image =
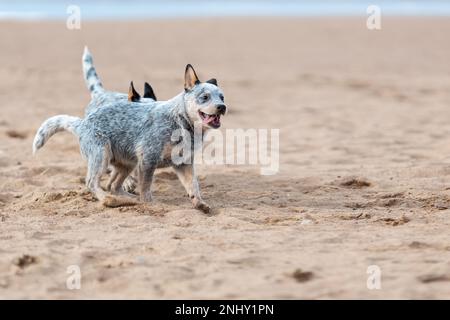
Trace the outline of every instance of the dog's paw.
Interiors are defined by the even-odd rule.
[[[211,212],[211,208],[208,204],[201,200],[194,198],[193,201],[194,208],[208,214],[209,213]]]
[[[130,176],[124,181],[123,185],[123,189],[128,192],[131,193],[135,193],[136,191],[137,182],[135,178],[131,176]]]

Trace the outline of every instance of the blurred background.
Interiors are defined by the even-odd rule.
[[[28,0],[9,1],[0,0],[0,18],[7,19],[65,19],[65,8],[69,5],[78,5],[83,7],[83,19],[131,19],[198,17],[261,16],[331,16],[335,15],[342,16],[357,16],[363,14],[369,5],[377,5],[383,8],[383,13],[387,15],[399,15],[403,16],[420,15],[430,15],[445,16],[450,15],[450,3],[445,0],[380,0],[376,1],[362,0],[251,0],[236,1],[216,0],[171,0],[167,1],[159,0],[137,0],[125,1],[113,0],[75,1],[41,0],[36,1]]]
[[[261,1],[10,1],[0,0],[0,221],[1,225],[0,272],[0,298],[149,298],[449,298],[450,188],[450,1],[355,0]],[[142,94],[144,81],[151,83],[159,100],[169,99],[182,91],[185,64],[193,64],[201,80],[215,77],[224,92],[229,112],[222,120],[222,130],[231,128],[280,129],[280,170],[275,176],[261,176],[258,166],[217,166],[199,169],[204,198],[218,213],[207,217],[192,209],[179,182],[171,171],[156,173],[153,204],[119,209],[103,208],[84,189],[85,166],[76,139],[67,133],[54,136],[34,158],[30,148],[37,129],[45,119],[60,113],[83,117],[90,96],[82,77],[81,58],[85,44],[90,48],[98,74],[107,90],[127,92],[131,79]],[[80,265],[83,273],[82,290],[70,291],[65,287],[67,265]],[[369,290],[366,285],[368,265],[378,265],[382,272],[382,290]],[[25,254],[34,256],[31,266],[17,267],[11,262]],[[379,8],[378,28],[370,28],[372,14],[368,7]]]

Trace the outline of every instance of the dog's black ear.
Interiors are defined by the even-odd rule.
[[[206,83],[208,83],[212,84],[216,86],[218,86],[217,80],[214,78],[211,79],[206,81]]]
[[[151,86],[146,82],[145,81],[144,88],[144,93],[143,97],[146,98],[150,98],[156,101],[157,101],[157,99]]]
[[[196,85],[200,83],[200,80],[199,80],[195,71],[192,65],[188,64],[186,67],[185,72],[185,82],[184,87],[186,91],[190,90]]]
[[[135,102],[139,101],[141,97],[135,89],[133,83],[133,81],[131,81],[128,94],[128,101]]]

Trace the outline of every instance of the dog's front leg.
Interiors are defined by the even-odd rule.
[[[138,164],[138,185],[140,201],[147,202],[152,202],[151,186],[156,165],[148,163],[142,162]]]
[[[193,165],[189,164],[182,164],[184,165],[174,166],[173,167],[180,181],[185,188],[188,195],[191,198],[194,208],[198,209],[206,213],[210,212],[210,206],[204,202],[201,196],[200,189],[197,177],[194,171]]]

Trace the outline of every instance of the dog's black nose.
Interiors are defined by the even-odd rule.
[[[219,104],[221,105],[217,105],[216,107],[219,113],[225,114],[226,110],[226,106],[223,104]]]

